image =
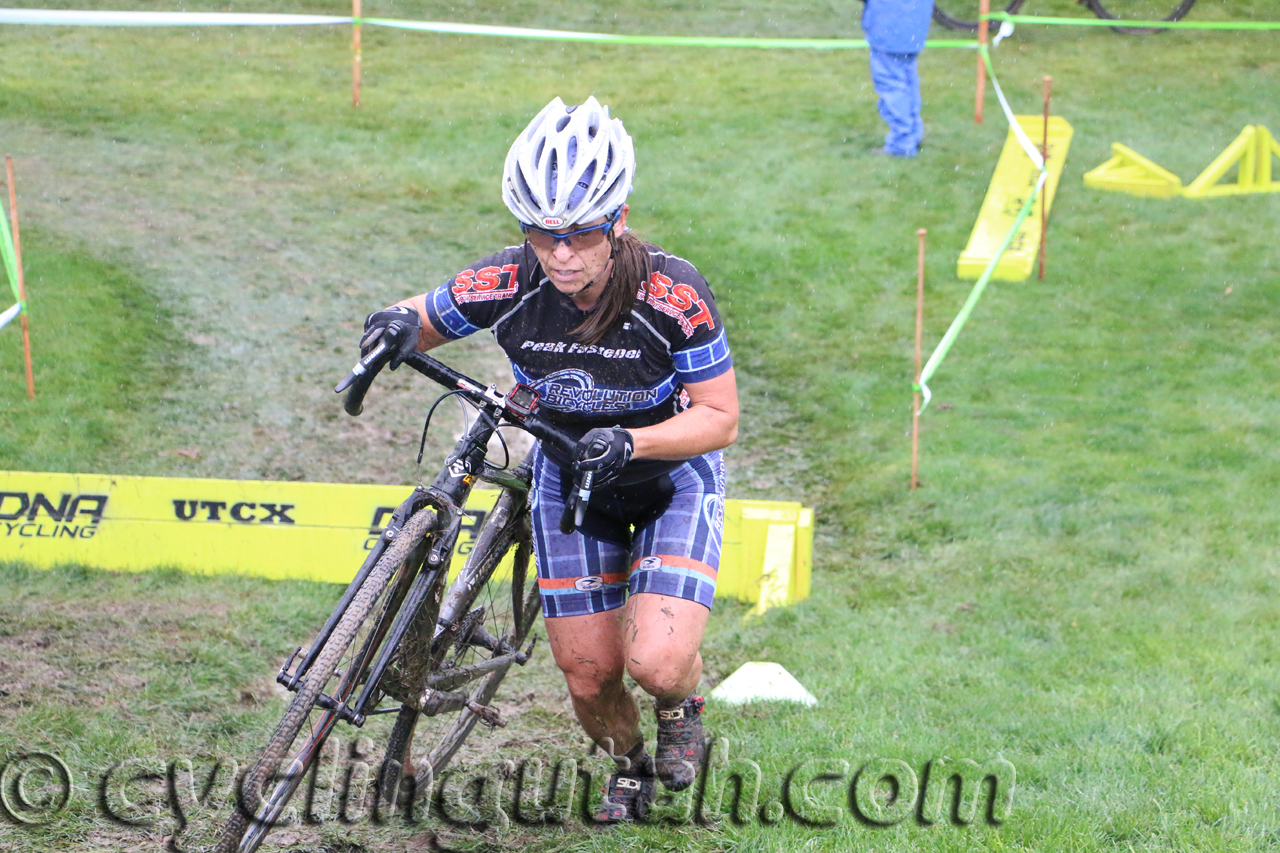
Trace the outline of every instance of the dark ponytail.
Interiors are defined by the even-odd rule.
[[[611,231],[608,236],[612,250],[612,267],[609,278],[597,304],[584,321],[570,333],[579,341],[586,344],[597,344],[618,322],[630,315],[631,307],[641,286],[647,289],[650,272],[650,246],[627,230],[618,238]]]

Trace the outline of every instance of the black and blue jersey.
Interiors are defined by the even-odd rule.
[[[714,379],[733,366],[728,343],[709,285],[689,262],[649,245],[649,281],[639,283],[630,315],[611,328],[597,344],[579,343],[571,334],[588,316],[546,278],[533,252],[522,244],[482,259],[426,296],[426,309],[432,324],[443,335],[457,339],[488,327],[511,361],[516,379],[540,391],[542,413],[566,428],[584,431],[597,426],[640,427],[665,421],[688,406],[682,384]]]

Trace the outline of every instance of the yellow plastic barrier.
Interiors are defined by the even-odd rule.
[[[171,566],[195,573],[234,573],[347,584],[376,541],[395,508],[408,496],[408,487],[18,472],[0,472],[0,560],[20,561],[39,567],[76,563],[103,569],[132,571]],[[716,594],[757,604],[760,610],[808,597],[812,542],[812,511],[792,502],[728,500],[725,509],[724,549]],[[497,491],[477,489],[468,501],[456,556],[469,554],[473,534],[496,501]]]
[[[1191,198],[1254,193],[1280,192],[1280,182],[1272,180],[1272,156],[1280,156],[1280,146],[1265,126],[1245,126],[1241,133],[1203,172],[1186,187],[1184,195]],[[1238,165],[1237,180],[1233,182],[1219,183],[1232,166]]]
[[[1183,194],[1182,179],[1120,143],[1112,143],[1112,158],[1084,175],[1084,183],[1088,186],[1105,190],[1126,192],[1136,195],[1160,198],[1169,198]]]
[[[977,280],[998,251],[1038,179],[1041,171],[1024,150],[1011,127],[997,163],[993,177],[968,243],[958,260],[957,275],[961,280]],[[1022,281],[1029,277],[1037,259],[1041,230],[1040,209],[1038,204],[1026,218],[993,272],[992,280]],[[1073,133],[1071,125],[1060,116],[1050,116],[1048,130],[1048,175],[1043,197],[1047,210],[1051,210]],[[1043,138],[1044,121],[1042,116],[1016,116],[1018,124],[1037,147]]]
[[[1195,179],[1184,188],[1178,177],[1119,143],[1112,144],[1113,157],[1084,176],[1085,185],[1101,189],[1122,191],[1137,195],[1165,198],[1176,197],[1201,198],[1243,194],[1280,192],[1280,181],[1273,180],[1273,157],[1280,157],[1280,144],[1263,125],[1245,127],[1232,143]],[[1221,182],[1233,166],[1237,168],[1235,181]]]

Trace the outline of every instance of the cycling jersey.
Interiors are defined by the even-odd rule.
[[[532,250],[521,244],[481,260],[426,296],[429,321],[443,336],[457,339],[488,327],[511,361],[516,379],[540,392],[540,413],[578,436],[597,426],[641,427],[665,421],[688,406],[682,384],[713,379],[733,366],[728,344],[709,285],[689,262],[649,245],[649,281],[639,284],[630,315],[617,323],[596,344],[582,344],[571,334],[588,316],[546,278]],[[655,476],[681,463],[639,461],[631,463],[621,476],[629,483]],[[548,446],[544,452],[561,468],[569,469],[572,462]]]

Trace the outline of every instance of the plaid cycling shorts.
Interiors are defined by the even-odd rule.
[[[537,449],[534,461],[531,507],[536,560],[544,615],[548,617],[588,615],[622,607],[628,593],[653,593],[691,600],[711,608],[719,565],[723,528],[725,483],[722,452],[717,451],[686,461],[667,473],[641,483],[595,489],[582,528],[567,536],[559,531],[559,521],[573,481]]]

